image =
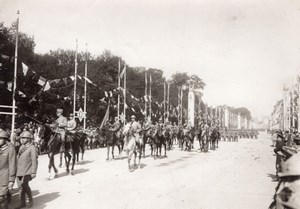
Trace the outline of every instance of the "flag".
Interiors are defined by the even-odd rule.
[[[7,89],[10,91],[12,91],[12,87],[13,83],[12,82],[8,82],[7,85]]]
[[[109,119],[109,108],[110,104],[109,103],[105,114],[100,126],[100,131],[101,129],[106,123]]]
[[[49,81],[47,81],[43,91],[47,91],[51,88],[50,87]]]
[[[86,77],[83,78],[89,83],[92,84],[92,81]]]
[[[124,64],[124,67],[121,73],[120,74],[120,78],[122,78],[125,73],[126,69],[126,64]]]
[[[40,76],[38,82],[39,85],[44,86],[46,82],[46,79]]]
[[[28,71],[28,66],[26,66],[22,61],[22,68],[24,76],[26,76]]]

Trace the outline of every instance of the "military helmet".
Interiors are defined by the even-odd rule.
[[[133,115],[132,114],[131,119],[135,119],[136,117],[137,116]]]
[[[32,136],[31,132],[27,131],[26,131],[22,132],[22,134],[20,136],[20,138],[27,138],[32,139],[33,138],[33,134]]]
[[[282,166],[282,172],[278,173],[279,178],[280,177],[291,176],[300,176],[300,153],[294,155],[284,162]]]
[[[58,108],[56,112],[59,113],[63,113],[63,109]]]
[[[2,130],[1,132],[0,130],[0,138],[4,139],[2,138],[6,139],[9,139],[9,136],[7,132]]]

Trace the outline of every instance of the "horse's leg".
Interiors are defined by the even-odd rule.
[[[106,160],[108,161],[109,159],[109,155],[110,147],[111,146],[107,145],[107,156]]]
[[[71,158],[71,156],[69,152],[65,152],[66,166],[66,172],[69,173],[70,172],[69,167],[70,162]],[[75,153],[72,154],[75,155]]]
[[[75,153],[77,154],[73,153],[72,154],[72,165],[70,175],[73,175],[74,167],[76,160],[76,156],[79,156],[79,152]]]
[[[49,177],[48,177],[50,181],[51,175],[52,161],[51,155],[52,154],[48,153],[49,162],[48,167],[48,171]]]
[[[84,147],[85,146],[81,147],[81,161],[84,161],[84,155],[85,151]],[[78,157],[79,157],[79,156],[78,155]]]
[[[112,159],[114,159],[114,151],[115,145],[112,145]]]
[[[166,151],[167,147],[166,142],[164,142],[164,146],[165,154],[164,156],[167,157]]]
[[[61,169],[62,165],[62,158],[63,152],[60,152],[60,162],[59,166]]]
[[[55,173],[54,177],[55,179],[58,175],[58,171],[56,167],[55,166],[54,155],[53,153],[52,160],[52,166]]]

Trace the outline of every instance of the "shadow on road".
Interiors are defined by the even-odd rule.
[[[159,167],[166,166],[180,162],[184,161],[185,160],[194,157],[191,155],[189,156],[184,156],[175,160],[172,160],[168,162],[162,163],[156,166]]]
[[[95,161],[85,160],[87,161],[82,161],[75,163],[78,165],[85,165],[93,162]]]
[[[33,197],[34,206],[30,208],[35,209],[43,209],[47,207],[46,203],[50,202],[56,199],[60,196],[59,193],[60,192],[56,192],[40,195],[39,196],[40,192],[38,190],[34,190],[32,191]],[[19,202],[18,201],[18,195],[14,195],[12,199],[11,204],[9,204],[10,208],[13,208],[17,206]]]

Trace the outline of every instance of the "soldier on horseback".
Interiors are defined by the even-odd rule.
[[[66,132],[66,128],[68,124],[66,117],[65,117],[62,115],[63,111],[63,109],[57,109],[57,110],[56,114],[58,118],[56,119],[56,123],[57,129],[56,127],[56,132],[60,134],[61,139],[62,143],[61,144],[61,152],[64,152],[65,148],[65,140]]]
[[[75,133],[75,131],[77,124],[75,120],[74,115],[72,112],[69,116],[69,120],[67,121],[67,125],[66,130],[72,133]]]
[[[142,129],[141,130],[141,125],[134,119],[136,119],[135,115],[132,115],[131,118],[130,126],[132,133],[135,137],[136,141],[138,141],[140,136],[139,135]]]

